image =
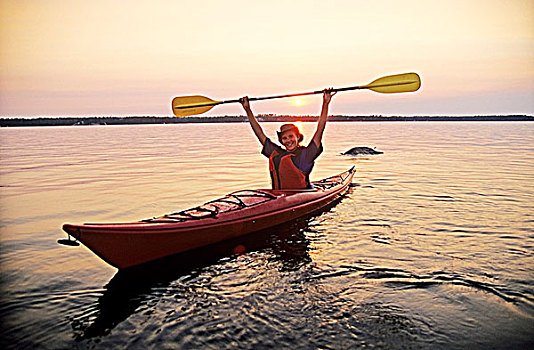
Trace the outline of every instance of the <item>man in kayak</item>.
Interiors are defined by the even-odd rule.
[[[300,145],[303,137],[298,128],[293,124],[285,124],[280,127],[280,131],[277,131],[279,141],[283,147],[274,143],[267,137],[254,115],[250,107],[248,97],[241,98],[240,101],[244,108],[249,121],[254,132],[263,147],[262,154],[269,158],[269,168],[273,189],[302,189],[311,188],[309,175],[313,168],[315,159],[323,152],[321,141],[327,120],[329,104],[332,98],[336,94],[330,89],[323,90],[323,104],[316,131],[309,145],[305,147]]]

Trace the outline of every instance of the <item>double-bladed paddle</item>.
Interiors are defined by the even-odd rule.
[[[419,75],[416,73],[405,73],[381,77],[366,85],[329,89],[335,92],[364,89],[368,89],[380,93],[396,93],[413,92],[419,89],[421,84]],[[179,96],[174,98],[172,102],[173,113],[178,117],[183,117],[205,113],[217,105],[223,104],[240,102],[239,99],[220,101],[215,101],[207,97],[198,95],[191,96]],[[318,91],[291,94],[260,97],[251,97],[248,101],[255,101],[300,96],[318,94],[322,94],[324,90],[316,90]]]

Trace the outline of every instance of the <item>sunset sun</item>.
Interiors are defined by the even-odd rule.
[[[293,106],[294,106],[298,107],[303,105],[306,103],[301,99],[296,99],[291,102]]]

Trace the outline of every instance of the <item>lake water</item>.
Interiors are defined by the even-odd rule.
[[[534,123],[463,122],[341,123],[329,123],[324,138],[325,150],[315,165],[312,180],[339,173],[355,164],[358,170],[350,193],[335,207],[318,216],[243,238],[239,243],[247,247],[247,253],[238,256],[230,254],[234,241],[124,273],[108,266],[86,248],[59,246],[56,239],[65,237],[61,230],[62,223],[133,221],[194,206],[238,189],[269,187],[266,162],[248,124],[213,124],[23,128],[0,129],[0,191],[1,348],[31,349],[36,348],[154,348],[207,349],[264,348],[347,349],[351,348],[520,349],[534,348]],[[383,155],[352,157],[338,155],[354,146],[371,146],[383,151]],[[309,141],[316,125],[304,123],[300,126]],[[279,123],[264,123],[267,135],[274,135]]]

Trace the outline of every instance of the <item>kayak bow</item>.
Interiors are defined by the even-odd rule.
[[[348,189],[355,171],[354,167],[340,174],[313,182],[313,189],[305,190],[280,190],[262,189],[237,191],[194,208],[132,223],[88,224],[67,224],[63,225],[63,230],[83,244],[107,263],[117,268],[121,269],[241,236],[281,224],[319,211],[341,197]]]

